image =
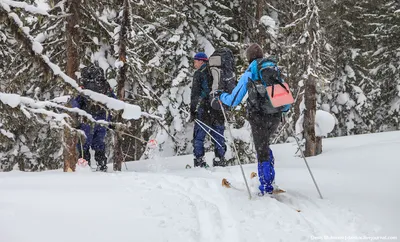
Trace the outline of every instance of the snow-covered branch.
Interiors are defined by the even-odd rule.
[[[14,7],[26,9],[24,10],[33,14],[38,14],[42,15],[49,16],[48,12],[44,9],[37,7],[34,6],[24,2],[21,2],[9,0],[0,0],[0,5],[7,10],[10,11],[9,6]]]
[[[15,94],[4,93],[0,92],[0,101],[5,104],[12,108],[16,108],[17,106],[21,106],[21,110],[25,110],[25,107],[29,107],[29,111],[36,113],[41,113],[53,117],[58,121],[61,121],[70,116],[65,113],[61,114],[45,109],[47,107],[58,108],[67,111],[71,113],[75,113],[85,117],[89,120],[96,123],[105,124],[109,123],[105,121],[97,121],[89,114],[83,110],[76,108],[69,108],[59,104],[55,101],[60,101],[65,102],[69,100],[67,95],[64,100],[57,99],[52,101],[37,101],[31,98],[22,96]],[[30,116],[27,117],[30,118]]]
[[[37,101],[31,98],[22,96],[15,94],[4,93],[0,92],[0,101],[5,104],[13,108],[20,106],[22,111],[25,111],[25,107],[30,107],[27,109],[33,113],[39,113],[43,114],[47,116],[54,117],[56,121],[62,121],[66,118],[70,118],[70,115],[63,113],[62,114],[58,113],[45,109],[47,107],[55,108],[63,110],[73,114],[74,113],[80,116],[87,118],[90,122],[99,124],[104,125],[112,125],[118,123],[103,121],[105,120],[95,120],[90,114],[83,110],[78,108],[69,108],[57,103],[58,102],[66,103],[70,96],[65,96],[57,98],[52,101]],[[163,119],[158,116],[152,115],[142,111],[142,116],[144,116],[159,120]]]
[[[94,92],[90,90],[84,90],[80,88],[76,81],[68,76],[63,72],[59,66],[50,61],[49,57],[41,54],[43,49],[42,45],[31,36],[29,32],[29,28],[24,27],[22,22],[16,13],[12,12],[8,5],[3,1],[5,0],[0,0],[1,6],[6,12],[0,10],[0,15],[8,14],[10,22],[10,26],[17,38],[21,39],[23,43],[27,49],[32,49],[31,54],[35,55],[36,59],[47,72],[51,71],[54,75],[59,77],[66,83],[67,83],[80,93],[99,103],[104,104],[107,108],[119,111],[119,110],[123,110],[122,118],[127,119],[136,119],[140,118],[141,114],[141,109],[139,106],[126,103],[122,101],[111,98],[105,95]]]
[[[159,50],[163,52],[164,50],[153,38],[149,36],[143,28],[135,22],[134,24],[138,27],[149,40],[153,42],[155,46],[159,48]]]
[[[286,25],[282,27],[281,28],[281,29],[285,29],[289,28],[294,27],[299,23],[304,20],[307,19],[310,12],[310,10],[311,9],[307,8],[306,13],[302,17],[297,19],[291,23]]]

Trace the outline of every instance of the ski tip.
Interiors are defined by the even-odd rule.
[[[256,172],[252,172],[250,175],[250,179],[252,179],[256,177],[257,177],[257,173]]]
[[[272,193],[274,194],[277,194],[286,193],[286,191],[282,189],[276,189],[275,190],[274,189]]]
[[[191,169],[192,168],[188,163],[185,168],[186,169]]]
[[[229,182],[230,181],[226,181],[228,180],[224,178],[222,180],[222,186],[227,188],[231,188],[231,186]]]

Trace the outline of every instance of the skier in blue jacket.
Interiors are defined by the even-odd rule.
[[[252,134],[256,150],[258,162],[258,169],[260,185],[259,188],[262,195],[266,193],[272,194],[274,188],[272,185],[275,177],[274,162],[274,157],[272,151],[269,146],[269,140],[272,135],[276,131],[281,120],[282,112],[287,112],[290,106],[286,105],[278,109],[267,107],[268,99],[264,94],[264,97],[257,96],[257,91],[252,78],[255,70],[258,64],[257,60],[260,60],[264,56],[262,48],[257,44],[251,44],[246,51],[246,56],[249,63],[249,67],[240,78],[237,85],[231,93],[222,93],[219,98],[223,104],[233,107],[241,103],[242,100],[248,92],[247,109],[248,120],[251,126]],[[272,66],[276,66],[276,62],[274,58],[269,58],[270,64]]]

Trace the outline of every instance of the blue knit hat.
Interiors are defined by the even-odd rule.
[[[194,57],[195,61],[196,60],[208,61],[208,59],[207,55],[203,52],[198,52]]]

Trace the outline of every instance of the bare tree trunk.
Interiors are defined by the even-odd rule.
[[[76,73],[78,70],[80,62],[79,57],[79,49],[78,45],[80,42],[80,36],[78,27],[80,19],[79,16],[79,0],[68,0],[67,3],[69,16],[67,18],[66,34],[67,40],[67,45],[66,50],[67,54],[66,73],[68,76],[76,80],[77,78]],[[64,159],[64,171],[75,171],[76,164],[78,156],[77,155],[76,145],[77,143],[77,133],[64,126],[64,149],[63,153]]]
[[[316,145],[315,126],[316,104],[316,85],[314,76],[310,75],[306,83],[305,88],[305,92],[304,96],[305,100],[304,121],[303,125],[304,129],[304,137],[306,141],[305,152],[305,156],[315,156],[317,149]]]
[[[128,36],[127,35],[129,29],[128,29],[130,25],[130,5],[128,0],[124,0],[124,5],[123,14],[119,36],[119,60],[125,64],[119,69],[119,75],[117,91],[117,95],[119,99],[124,99],[125,93],[125,84],[127,79],[126,74],[128,67],[126,64],[126,58],[127,40]]]
[[[123,139],[117,132],[115,140],[114,153],[113,170],[116,171],[121,171],[122,163],[123,159],[124,159],[122,147]]]
[[[67,36],[67,63],[66,74],[70,77],[76,80],[77,78],[75,72],[77,72],[80,64],[79,57],[79,53],[78,46],[80,42],[79,23],[79,10],[80,0],[68,0],[67,2],[69,10],[69,14],[70,14],[67,18],[66,34]]]
[[[125,64],[119,69],[119,75],[117,91],[117,95],[118,99],[123,100],[125,97],[125,84],[127,80],[127,76],[126,76],[128,65],[127,67],[126,61],[127,37],[128,29],[130,25],[130,5],[128,0],[124,0],[123,13],[121,24],[121,29],[119,35],[119,60]],[[121,171],[121,167],[123,159],[124,159],[122,146],[123,142],[123,138],[118,133],[115,142],[115,153],[113,167],[115,171]]]
[[[305,150],[305,156],[314,156],[320,154],[322,151],[322,140],[320,137],[316,137],[315,131],[316,105],[317,98],[316,94],[317,70],[320,61],[319,44],[320,37],[319,34],[319,11],[315,0],[307,2],[308,8],[312,14],[310,16],[309,24],[307,28],[310,36],[307,42],[309,52],[307,60],[307,68],[305,69],[308,73],[308,78],[305,84],[305,89],[304,98],[305,102],[304,119],[303,128],[304,126],[304,137],[306,141]]]
[[[315,132],[316,101],[316,78],[313,74],[309,73],[307,81],[305,83],[304,102],[305,100],[304,120],[303,124],[304,130],[304,137],[306,142],[305,147],[305,156],[313,156],[317,155],[317,138]],[[314,45],[315,36],[312,36],[308,41],[308,49],[313,50],[308,58],[308,67],[306,68],[307,72],[310,69],[315,70],[317,58],[317,49]],[[310,19],[308,29],[308,33],[314,33],[319,30],[316,29],[316,21],[315,17]],[[311,9],[315,8],[315,5],[311,5],[307,6]],[[315,4],[315,2],[312,3]]]
[[[316,155],[318,155],[322,153],[322,137],[316,137]]]
[[[237,21],[239,21],[239,26],[245,26],[245,28],[240,30],[243,34],[244,37],[251,38],[252,36],[252,31],[254,28],[254,19],[253,21],[254,15],[254,9],[252,9],[251,4],[252,6],[252,1],[248,0],[241,0],[240,3],[239,13],[241,16],[241,18],[237,18]]]
[[[264,1],[265,0],[257,0],[256,11],[256,17],[255,17],[257,21],[259,21],[263,14],[264,4],[265,6]]]
[[[68,127],[64,126],[64,147],[63,151],[64,163],[64,172],[66,172],[75,171],[76,167],[77,157],[77,152],[76,148],[77,142],[77,135],[75,131],[68,128]]]

